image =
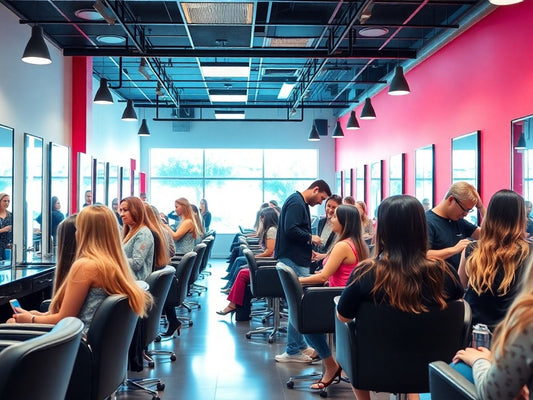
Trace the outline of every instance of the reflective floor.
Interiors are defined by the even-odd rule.
[[[225,274],[226,263],[222,260],[213,260],[211,270],[213,275],[200,282],[210,287],[207,292],[191,298],[201,304],[201,309],[186,313],[193,321],[193,326],[181,329],[181,336],[155,344],[154,348],[174,350],[178,359],[172,363],[167,356],[157,356],[154,369],[146,367],[139,373],[130,373],[130,377],[160,377],[167,387],[158,393],[161,399],[205,399],[228,400],[241,399],[250,400],[281,399],[294,400],[321,399],[316,391],[308,389],[310,381],[299,381],[293,389],[288,389],[285,384],[289,376],[314,372],[322,370],[320,363],[314,365],[287,363],[282,364],[274,362],[274,355],[283,353],[286,339],[285,334],[281,334],[273,344],[269,344],[265,338],[259,335],[246,340],[245,334],[251,327],[262,325],[261,320],[253,320],[249,322],[235,322],[233,315],[219,316],[214,312],[226,306],[226,296],[219,292],[225,282],[219,278]],[[355,399],[349,384],[342,382],[331,387],[328,393],[328,398],[341,399]],[[151,399],[149,395],[139,392],[118,393],[118,399]],[[381,394],[373,398],[381,400],[389,399],[389,395]]]

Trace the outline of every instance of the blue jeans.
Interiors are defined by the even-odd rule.
[[[326,335],[318,333],[314,334],[307,334],[303,335],[306,342],[312,347],[316,350],[321,359],[329,358],[332,354],[326,339]]]
[[[307,348],[308,346],[304,339],[304,336],[298,332],[290,322],[290,315],[289,316],[289,321],[287,327],[287,341],[286,350],[287,354],[292,355],[298,354],[302,350]],[[297,276],[309,276],[309,266],[305,267],[297,265],[289,259],[285,258],[278,259],[278,264],[281,264],[291,268],[296,272]]]

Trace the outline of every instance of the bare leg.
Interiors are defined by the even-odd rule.
[[[370,392],[365,390],[361,390],[357,389],[352,386],[352,389],[354,393],[357,400],[371,400],[370,393]]]
[[[331,381],[338,372],[339,366],[333,357],[334,356],[329,356],[323,360],[324,370],[324,374],[321,379],[321,383],[322,382],[326,383]],[[311,389],[322,389],[323,385],[315,383],[311,385]]]

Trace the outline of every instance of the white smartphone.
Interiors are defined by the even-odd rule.
[[[19,311],[15,308],[22,308],[18,300],[16,299],[10,299],[9,302],[12,308],[14,313],[19,313]]]

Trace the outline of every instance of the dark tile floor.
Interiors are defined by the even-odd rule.
[[[210,288],[206,293],[193,298],[201,304],[201,309],[186,314],[193,318],[193,326],[181,329],[181,336],[155,344],[153,348],[170,349],[176,353],[177,359],[174,363],[166,356],[157,356],[155,368],[151,369],[146,367],[141,373],[130,373],[130,377],[160,377],[166,385],[166,389],[158,394],[163,399],[232,400],[236,399],[255,400],[273,399],[296,400],[319,399],[318,393],[308,389],[308,382],[297,383],[294,389],[287,389],[286,384],[287,378],[291,375],[320,371],[321,365],[309,365],[289,363],[280,364],[274,361],[274,355],[284,352],[285,334],[281,334],[273,344],[269,344],[262,336],[256,336],[249,340],[245,338],[245,333],[252,327],[261,325],[260,319],[249,322],[235,322],[234,317],[217,315],[215,311],[224,307],[226,303],[225,296],[218,291],[224,283],[220,278],[225,272],[226,263],[222,260],[212,260],[212,275],[202,282]],[[342,383],[332,386],[328,393],[328,398],[341,399],[355,399],[348,383]],[[130,393],[119,393],[118,399],[151,399],[148,394]],[[382,394],[374,398],[381,400],[388,399],[388,395]]]

